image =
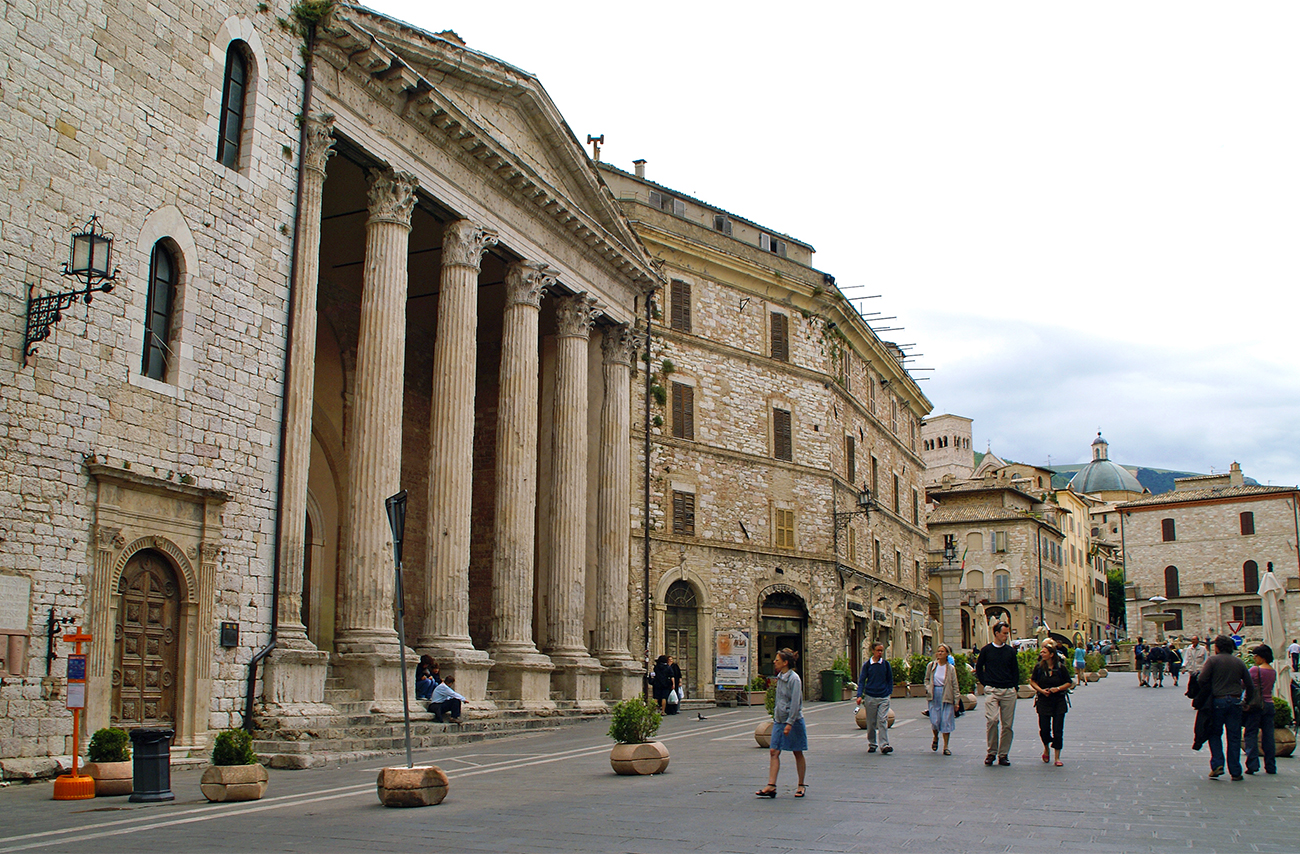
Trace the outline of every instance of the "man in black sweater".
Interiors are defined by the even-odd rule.
[[[1209,657],[1201,669],[1198,681],[1198,695],[1193,704],[1197,709],[1209,707],[1212,711],[1211,728],[1207,739],[1210,749],[1211,779],[1216,779],[1224,773],[1225,758],[1228,771],[1233,781],[1243,781],[1241,762],[1242,717],[1243,695],[1247,705],[1254,701],[1256,690],[1246,666],[1235,654],[1235,645],[1232,639],[1222,635],[1214,639],[1215,655]],[[1227,752],[1225,757],[1223,739],[1226,730]]]
[[[1011,628],[1004,622],[998,622],[993,628],[993,641],[981,650],[977,660],[976,678],[985,688],[985,707],[987,738],[987,753],[984,765],[993,765],[995,759],[1000,766],[1010,766],[1008,755],[1013,737],[1013,727],[1019,683],[1019,667],[1015,650],[1008,642]]]

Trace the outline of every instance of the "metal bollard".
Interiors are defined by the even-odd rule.
[[[132,802],[157,802],[174,800],[174,795],[170,789],[170,743],[175,730],[163,728],[138,728],[130,730],[133,752],[133,791],[128,800]]]

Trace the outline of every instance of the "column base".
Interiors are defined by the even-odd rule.
[[[625,659],[602,660],[605,670],[601,680],[604,691],[608,693],[611,700],[618,701],[643,695],[645,670],[636,662],[629,658]]]
[[[361,700],[371,702],[371,712],[402,714],[402,685],[404,676],[399,653],[362,653],[350,652],[337,655],[334,660],[334,674],[342,678],[345,686],[358,692]],[[408,668],[413,676],[418,657],[409,649],[406,654]],[[413,698],[414,688],[413,684],[407,686],[408,694]]]
[[[398,656],[400,652],[400,645],[397,632],[392,629],[376,629],[372,630],[357,630],[341,633],[335,641],[335,652],[344,655],[363,655]]]
[[[608,704],[601,699],[601,675],[604,669],[597,660],[584,653],[578,654],[552,653],[551,659],[555,669],[551,676],[551,688],[565,700],[576,703],[577,708],[583,711],[599,712],[608,711]]]
[[[554,667],[549,657],[536,652],[512,652],[490,648],[489,653],[495,662],[488,676],[488,689],[494,692],[511,707],[517,703],[519,708],[530,711],[541,712],[554,710],[557,706],[551,698],[551,675]]]
[[[487,652],[474,648],[450,648],[433,645],[419,649],[420,654],[430,654],[438,664],[441,677],[455,676],[455,690],[466,698],[468,706],[484,712],[495,710],[495,705],[487,700],[488,674],[494,663]]]
[[[281,648],[277,646],[266,660],[264,674],[264,698],[267,703],[279,706],[312,705],[323,703],[325,686],[329,662],[329,654],[315,649]]]

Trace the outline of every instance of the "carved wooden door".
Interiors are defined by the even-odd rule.
[[[113,724],[131,724],[147,726],[174,725],[176,700],[179,592],[174,573],[167,561],[157,552],[145,550],[132,557],[123,572],[119,585],[118,615],[115,638],[115,664],[113,672],[112,718]]]

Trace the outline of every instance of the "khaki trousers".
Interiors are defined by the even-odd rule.
[[[987,755],[1007,756],[1013,740],[1013,725],[1017,700],[1017,688],[990,688],[986,686],[985,691],[986,696],[985,707],[987,738]]]

